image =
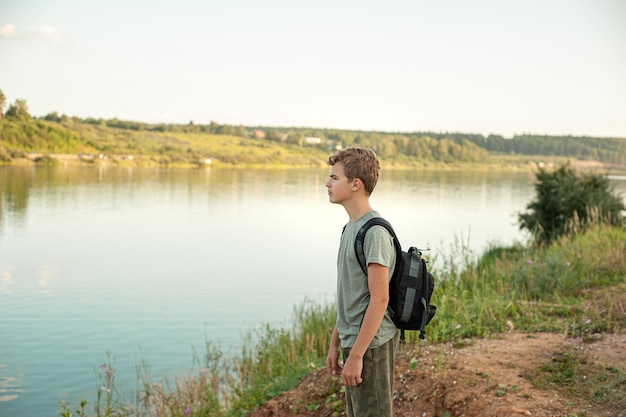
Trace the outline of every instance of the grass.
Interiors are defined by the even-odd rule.
[[[589,289],[614,285],[625,281],[626,261],[626,239],[624,230],[599,226],[592,231],[566,238],[546,248],[525,247],[520,245],[506,248],[493,248],[473,265],[468,261],[469,267],[459,272],[456,268],[446,267],[434,273],[438,279],[432,301],[438,308],[437,318],[429,327],[430,340],[437,343],[472,337],[485,337],[506,330],[507,322],[511,321],[518,330],[530,332],[539,331],[565,331],[569,329],[580,329],[584,331],[616,331],[625,324],[618,318],[623,316],[620,307],[600,300],[591,304],[584,295]]]
[[[542,331],[557,332],[576,337],[590,337],[599,333],[623,331],[626,325],[623,306],[616,301],[614,292],[605,290],[626,282],[626,230],[599,226],[542,248],[522,245],[507,247],[493,247],[476,261],[463,244],[456,245],[445,259],[431,259],[431,265],[444,265],[432,270],[437,279],[432,301],[438,308],[438,313],[427,329],[427,335],[432,343],[464,344],[468,338],[488,338],[504,331],[510,323],[518,330],[530,333]],[[202,416],[235,417],[244,416],[264,402],[282,392],[290,389],[313,370],[324,366],[328,343],[336,312],[331,304],[307,300],[295,308],[291,328],[283,328],[266,325],[245,337],[241,353],[235,357],[227,356],[215,345],[208,340],[203,352],[196,352],[197,373],[156,382],[151,380],[147,366],[138,367],[138,393],[133,405],[120,405],[114,397],[111,363],[102,368],[104,389],[98,396],[97,415],[154,416]],[[576,398],[589,398],[599,402],[618,401],[626,386],[625,371],[609,366],[599,370],[590,367],[582,354],[572,351],[539,370],[532,380],[536,386],[548,388],[558,387],[566,395]],[[86,415],[84,401],[73,415],[68,403],[60,404],[60,415],[66,417]],[[407,332],[408,343],[418,342],[418,332]],[[317,404],[302,404],[303,409],[315,408]],[[591,299],[587,296],[592,291],[601,295]],[[111,396],[100,406],[102,395]],[[498,395],[506,395],[506,390],[498,389]]]
[[[597,367],[589,363],[586,355],[578,351],[571,350],[562,355],[553,357],[549,364],[541,366],[537,372],[532,378],[533,383],[539,387],[547,389],[556,389],[573,398],[587,398],[599,403],[609,402],[616,405],[618,401],[624,401],[623,394],[626,389],[626,376],[624,371],[611,366]]]

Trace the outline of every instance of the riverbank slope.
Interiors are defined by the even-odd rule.
[[[570,338],[562,334],[540,333],[526,334],[512,330],[493,339],[466,340],[462,343],[446,343],[441,345],[401,346],[396,363],[394,407],[396,417],[435,416],[495,417],[520,416],[581,416],[612,417],[626,415],[626,398],[613,402],[602,401],[607,389],[626,389],[626,334],[606,334],[589,337]],[[343,397],[338,380],[328,375],[324,368],[313,372],[293,389],[278,396],[264,404],[248,417],[343,416]],[[620,294],[620,305],[626,305],[626,285],[615,287],[615,294]],[[571,381],[564,380],[572,369]]]

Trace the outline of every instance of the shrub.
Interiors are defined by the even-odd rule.
[[[577,233],[592,224],[607,224],[624,227],[625,221],[622,212],[625,208],[621,195],[616,193],[605,175],[589,173],[579,175],[566,163],[552,172],[542,168],[536,174],[537,183],[535,184],[536,196],[534,200],[526,206],[527,212],[518,214],[520,229],[527,229],[533,235],[535,242],[540,245],[549,244],[561,237]]]
[[[59,165],[59,161],[56,159],[48,155],[46,155],[39,157],[35,158],[34,162],[39,166],[55,166]]]

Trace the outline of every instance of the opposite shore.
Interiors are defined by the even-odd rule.
[[[66,166],[92,166],[109,167],[120,166],[129,167],[184,168],[188,169],[201,168],[251,168],[268,169],[281,168],[285,169],[294,168],[307,168],[326,167],[325,161],[310,161],[308,165],[294,164],[245,164],[237,165],[222,163],[218,160],[206,159],[193,163],[165,163],[156,156],[124,154],[111,155],[83,153],[79,154],[45,154],[32,152],[27,154],[20,158],[16,158],[2,165],[9,166],[34,166],[43,165]],[[626,175],[626,166],[594,160],[580,160],[564,157],[553,157],[539,156],[532,158],[520,155],[516,156],[506,155],[495,155],[490,157],[490,163],[443,163],[429,162],[405,164],[382,161],[383,169],[405,169],[466,171],[524,171],[533,172],[540,168],[552,168],[567,163],[576,170],[608,173],[616,175]]]

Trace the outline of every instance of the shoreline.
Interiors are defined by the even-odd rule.
[[[228,169],[285,169],[326,168],[325,162],[320,160],[318,164],[311,163],[305,165],[297,164],[235,164],[223,163],[219,161],[205,160],[194,163],[173,163],[159,161],[156,156],[144,155],[123,155],[61,154],[47,154],[31,153],[22,158],[16,158],[4,163],[0,163],[0,166],[65,166],[134,167],[192,169],[205,168]],[[580,171],[609,172],[617,175],[626,174],[626,166],[606,163],[595,160],[578,160],[565,157],[522,156],[492,155],[489,163],[445,163],[416,161],[411,163],[398,163],[381,160],[382,169],[393,170],[467,171],[518,171],[533,172],[541,168],[549,169],[568,163],[576,170]],[[49,158],[57,162],[40,164],[37,160],[41,158]]]

